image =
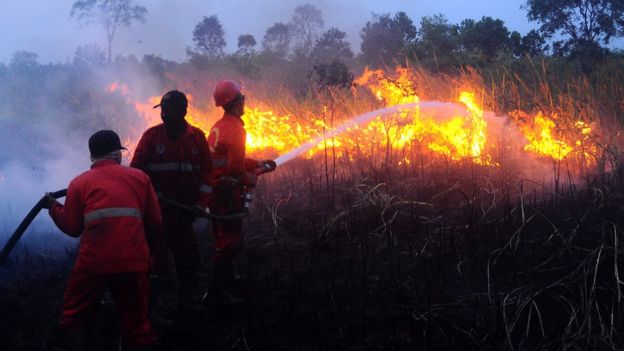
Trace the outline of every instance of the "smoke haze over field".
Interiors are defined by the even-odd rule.
[[[320,1],[271,1],[249,0],[219,1],[191,1],[171,2],[142,0],[135,3],[145,6],[148,10],[145,24],[136,23],[129,28],[120,28],[113,43],[113,54],[127,55],[132,54],[139,58],[146,54],[156,54],[170,60],[186,60],[186,48],[192,45],[192,32],[195,25],[205,16],[216,14],[224,27],[228,53],[235,51],[238,35],[250,33],[259,44],[267,28],[277,22],[287,22],[291,19],[294,8],[301,4],[310,3],[321,8],[325,22],[324,29],[335,27],[345,31],[354,51],[359,52],[360,37],[359,32],[373,13],[380,14],[404,11],[419,28],[420,17],[442,13],[453,23],[458,23],[467,18],[478,19],[485,16],[503,19],[509,29],[525,33],[536,26],[528,22],[525,12],[520,9],[523,0],[483,0],[479,1],[447,0],[432,2],[400,0],[375,1],[369,0],[350,1],[346,0]],[[104,31],[96,25],[84,26],[69,16],[74,0],[1,0],[3,19],[0,23],[0,62],[8,63],[13,53],[21,50],[37,53],[42,63],[71,61],[78,46],[94,43],[106,48]]]

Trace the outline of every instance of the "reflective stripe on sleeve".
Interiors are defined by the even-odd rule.
[[[142,220],[142,214],[138,209],[134,208],[104,208],[93,211],[89,213],[84,216],[84,222],[87,223],[96,220],[105,218],[118,217],[136,217]]]
[[[195,165],[188,163],[177,163],[174,162],[170,163],[149,163],[146,168],[150,171],[193,171],[201,169],[200,165]]]

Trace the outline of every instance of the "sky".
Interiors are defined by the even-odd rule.
[[[154,54],[166,59],[179,61],[186,59],[186,48],[192,45],[192,30],[204,16],[217,15],[226,32],[227,52],[235,52],[238,36],[242,34],[253,34],[259,44],[267,28],[277,22],[289,22],[296,6],[307,3],[315,5],[322,10],[325,22],[324,29],[336,27],[346,32],[355,52],[359,51],[360,38],[359,32],[372,15],[405,11],[417,26],[421,17],[442,13],[453,23],[458,23],[467,18],[477,19],[486,16],[502,19],[511,31],[516,30],[523,34],[536,27],[535,23],[528,23],[525,11],[519,8],[526,0],[440,0],[434,1],[412,0],[301,0],[294,1],[226,0],[135,0],[136,4],[144,6],[149,10],[144,24],[137,23],[130,27],[120,29],[113,43],[113,54],[134,55],[140,58],[145,54]],[[0,62],[8,63],[14,52],[24,50],[38,54],[40,63],[64,63],[72,60],[77,47],[94,42],[106,49],[105,33],[98,25],[87,26],[70,17],[70,11],[74,0],[0,0],[3,15],[0,24]]]

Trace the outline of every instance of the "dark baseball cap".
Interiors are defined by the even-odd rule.
[[[161,99],[160,104],[154,106],[154,108],[163,106],[172,107],[178,107],[182,108],[188,106],[188,101],[186,95],[180,91],[176,90],[171,90],[164,94]]]
[[[110,130],[100,130],[92,135],[89,139],[89,149],[92,157],[96,158],[121,149],[128,150],[121,145],[120,138],[114,131]]]

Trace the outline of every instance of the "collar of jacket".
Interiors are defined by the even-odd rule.
[[[225,118],[234,119],[238,121],[244,126],[245,124],[243,120],[242,121],[242,116],[238,116],[226,113],[225,113],[223,118]]]
[[[103,167],[111,165],[119,165],[119,164],[116,160],[112,159],[103,159],[97,161],[91,165],[91,169]]]
[[[193,133],[192,126],[186,119],[184,120],[185,126],[184,130],[180,135],[180,136],[184,135],[188,135]],[[162,133],[164,133],[166,136],[166,129],[164,123],[161,123],[158,125],[161,129]]]

